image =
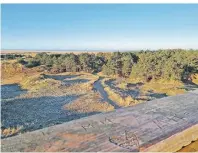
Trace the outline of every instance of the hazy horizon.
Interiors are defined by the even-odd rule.
[[[163,50],[198,50],[198,48],[165,48],[149,49],[148,48],[146,49],[122,49],[124,50],[120,49],[122,50],[116,49],[102,49],[104,50],[100,49],[5,49],[1,48],[1,51],[13,51],[11,50],[16,51],[85,51],[83,52],[90,51],[122,51],[120,52],[127,51],[143,51],[141,50],[145,51],[148,50],[152,51]]]

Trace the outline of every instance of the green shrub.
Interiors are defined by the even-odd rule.
[[[40,65],[40,62],[37,60],[29,60],[27,64],[26,63],[26,67],[30,68],[35,67]]]
[[[27,64],[27,62],[22,58],[20,58],[16,61],[19,63],[23,65]]]

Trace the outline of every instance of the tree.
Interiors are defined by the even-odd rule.
[[[79,55],[79,62],[81,70],[86,72],[90,72],[92,68],[92,63],[93,65],[92,61],[93,62],[90,54],[86,53],[83,53]]]
[[[56,72],[64,72],[68,71],[70,72],[83,71],[91,73],[103,71],[102,72],[107,75],[116,75],[119,77],[124,77],[139,78],[145,81],[156,80],[160,79],[173,80],[181,80],[183,81],[188,80],[189,76],[194,73],[198,73],[198,50],[187,50],[175,49],[173,50],[167,50],[149,51],[149,50],[138,52],[123,52],[105,53],[91,54],[87,53],[77,54],[79,55],[71,54],[56,54],[38,53],[36,56],[25,60],[29,60],[24,64],[28,67],[32,67],[37,66],[41,64],[48,67],[52,69]],[[18,62],[23,63],[25,62],[21,59],[18,59]],[[12,58],[14,57],[8,54],[7,58]],[[18,58],[20,56],[16,55],[14,56]],[[0,56],[3,58],[5,56]]]
[[[30,68],[35,67],[40,65],[40,62],[37,60],[31,59],[31,61],[30,59],[26,65],[26,67]]]
[[[111,58],[112,60],[111,61],[114,67],[116,75],[121,76],[122,74],[122,59],[121,61],[122,54],[119,52],[114,52]]]
[[[107,63],[102,66],[102,72],[106,75],[116,75],[114,61],[113,63],[112,59],[109,59]]]
[[[28,63],[22,58],[19,58],[17,61],[19,63],[23,65]]]
[[[76,72],[77,70],[77,64],[78,64],[76,56],[73,54],[71,54],[65,58],[64,62],[66,69],[67,72]]]
[[[121,57],[122,65],[122,76],[127,77],[129,77],[130,74],[132,69],[133,64],[137,63],[138,59],[136,55],[129,52],[125,52],[123,53],[122,54],[122,59]]]

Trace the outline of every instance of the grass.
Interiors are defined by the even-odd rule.
[[[126,97],[121,96],[119,93],[109,87],[104,82],[112,78],[102,75],[102,73],[99,73],[96,75],[84,72],[68,72],[57,74],[58,75],[77,75],[77,77],[68,79],[71,80],[83,79],[87,79],[90,81],[83,83],[76,83],[69,86],[61,86],[61,81],[47,78],[45,78],[45,75],[40,72],[36,72],[36,68],[28,69],[22,68],[22,64],[17,64],[12,59],[11,61],[3,62],[1,66],[2,70],[2,77],[4,83],[19,83],[23,89],[27,89],[29,92],[21,97],[27,97],[27,98],[31,97],[48,96],[58,96],[75,94],[76,95],[83,95],[77,100],[73,103],[66,106],[64,106],[68,109],[83,112],[111,111],[115,108],[106,102],[100,102],[101,98],[99,94],[92,91],[94,82],[98,80],[100,75],[101,76],[106,78],[102,80],[102,84],[110,99],[115,102],[120,106],[125,107],[139,103],[142,100],[137,100],[130,96]],[[142,94],[137,98],[145,99],[144,101],[149,97],[145,96],[147,92],[152,90],[152,92],[157,93],[165,93],[168,95],[174,95],[183,93],[186,91],[180,88],[184,86],[182,82],[174,81],[159,80],[157,81],[150,81],[149,83],[145,82],[143,86],[139,87]],[[135,79],[125,79],[116,86],[123,90],[127,89],[127,83],[137,83],[141,80],[137,78]],[[192,75],[192,79],[194,83],[198,84],[198,74]],[[112,77],[116,79],[116,76]]]
[[[121,89],[127,89],[127,83],[126,82],[122,82],[118,84],[117,87]]]
[[[68,87],[70,91],[71,92],[75,92],[73,93],[81,95],[78,99],[71,103],[65,105],[64,107],[65,109],[74,111],[82,113],[99,112],[106,112],[114,110],[114,107],[107,102],[101,102],[102,98],[100,94],[98,92],[96,93],[92,91],[94,82],[98,80],[99,78],[99,76],[88,73],[82,72],[80,73],[69,73],[71,75],[80,75],[71,80],[82,79],[88,79],[89,81],[90,82],[75,84],[73,85]],[[64,76],[66,74],[68,75],[68,73],[64,73],[63,72]]]
[[[193,84],[194,83],[198,85],[198,73],[193,74],[191,76]]]
[[[97,76],[105,78],[107,78],[115,79],[119,76],[115,75],[106,75],[101,72],[99,72],[98,71]]]
[[[75,111],[81,113],[99,112],[108,112],[114,110],[114,107],[108,103],[106,102],[101,102],[101,98],[102,99],[99,93],[90,92],[90,93],[83,95],[79,96],[81,97],[71,103],[65,105],[64,108],[65,109]]]
[[[1,129],[1,133],[2,137],[5,137],[12,136],[19,133],[23,128],[22,126],[18,126],[16,127],[11,127],[13,128],[10,127],[5,129]]]
[[[107,93],[109,98],[113,101],[116,102],[119,106],[126,107],[137,103],[139,102],[131,97],[132,96],[123,97],[115,91],[112,89],[107,85],[106,85],[105,81],[109,80],[109,78],[104,79],[102,80],[102,84],[104,88],[104,89]]]
[[[152,91],[152,92],[161,94],[165,94],[169,96],[180,94],[186,93],[185,92],[186,90],[181,88],[185,87],[184,86],[184,83],[180,81],[174,80],[166,80],[162,79],[158,80],[153,80],[149,82],[143,82],[142,81],[142,80],[138,78],[136,79],[127,79],[126,82],[129,83],[136,83],[140,82],[144,83],[142,84],[144,85],[140,87],[141,92],[143,93],[147,93],[148,91]]]
[[[18,81],[22,80],[23,73],[22,70],[22,65],[14,62],[13,60],[9,60],[7,61],[1,62],[1,83],[4,84],[8,84],[14,82],[20,82]]]
[[[126,97],[123,97],[117,92],[113,89],[106,85],[105,82],[106,81],[113,78],[104,78],[102,82],[104,89],[107,93],[109,97],[112,101],[114,101],[120,106],[125,107],[139,103],[140,103],[144,101],[150,100],[153,98],[149,96],[150,91],[157,94],[165,94],[169,96],[174,95],[186,93],[184,92],[187,90],[183,89],[184,85],[182,82],[178,81],[156,80],[158,81],[143,82],[143,85],[135,88],[132,90],[139,90],[140,93],[138,97],[134,98],[130,96]],[[126,90],[128,89],[127,86],[128,83],[140,83],[141,81],[141,80],[137,78],[138,79],[125,79],[116,85],[116,86],[122,90]],[[193,77],[196,78],[196,76]]]
[[[24,78],[23,81],[20,82],[21,87],[28,90],[28,93],[24,95],[20,95],[24,98],[36,97],[49,96],[59,96],[75,94],[78,95],[78,94],[82,94],[87,91],[84,88],[84,92],[80,86],[82,85],[80,84],[75,84],[68,87],[64,86],[61,86],[61,81],[53,79],[47,78],[45,78],[44,74],[38,74],[33,76]]]
[[[177,81],[157,80],[159,81],[152,81],[148,83],[146,83],[139,89],[143,92],[152,91],[156,93],[159,93],[164,94],[164,93],[169,96],[180,94],[181,94],[185,93],[185,89],[183,89],[181,88],[185,85],[181,82]]]
[[[93,85],[93,84],[98,78],[98,76],[86,73],[71,73],[65,72],[67,73],[63,73],[57,74],[58,76],[63,75],[78,75],[77,77],[68,79],[66,80],[73,80],[84,79],[88,79],[89,81],[84,83],[78,82],[80,83],[75,83],[69,86],[67,86],[61,85],[61,81],[49,78],[46,78],[45,75],[52,75],[50,74],[43,74],[39,73],[32,76],[28,76],[23,78],[23,80],[19,83],[23,89],[27,89],[28,91],[28,93],[24,95],[21,95],[21,97],[26,98],[34,97],[49,96],[54,96],[73,95],[71,94],[80,95],[85,94],[91,91],[92,91]]]
[[[79,73],[78,72],[74,73],[73,72],[69,72],[58,74],[56,75],[80,75],[77,79],[89,79],[90,81],[86,83],[83,83],[75,84],[71,86],[66,88],[62,87],[60,87],[61,82],[57,80],[44,78],[44,75],[40,72],[37,71],[37,68],[33,68],[29,69],[24,67],[20,64],[15,62],[17,61],[15,60],[7,60],[3,62],[1,66],[2,74],[1,84],[12,84],[16,83],[20,85],[23,89],[27,89],[28,91],[28,97],[35,95],[37,96],[42,95],[55,95],[67,93],[71,92],[72,93],[78,93],[79,91],[79,94],[92,90],[93,86],[93,83],[99,78],[98,76],[83,72]]]
[[[54,87],[53,88],[60,84],[60,81],[59,81],[52,79],[46,79],[43,74],[39,74],[29,77],[24,78],[22,82],[20,83],[22,88],[25,89],[27,89],[31,91],[35,91],[45,88],[50,88]]]
[[[93,87],[94,82],[98,80],[99,78],[100,77],[89,73],[83,72],[64,72],[66,73],[61,73],[56,75],[77,75],[77,77],[69,79],[66,80],[71,80],[86,79],[90,81],[83,83],[76,83],[66,88],[70,88],[72,92],[74,89],[76,92],[78,92],[76,91],[81,92],[81,90],[86,91],[90,91],[94,88]]]
[[[86,83],[83,83],[79,86],[82,88],[86,89],[88,91],[93,89],[93,85],[95,81],[96,82],[99,78],[99,76],[88,73],[81,73],[79,74],[83,74],[76,78],[77,79],[87,79],[90,81]]]
[[[16,60],[6,60],[1,63],[1,82],[2,86],[4,84],[9,84],[20,83],[21,81],[29,76],[31,76],[36,75],[41,73],[36,71],[38,70],[36,68],[28,69],[26,68],[22,65],[16,62]]]
[[[29,91],[25,94],[20,95],[20,98],[30,98],[34,97],[51,96],[60,96],[65,95],[64,90],[63,91],[60,87],[61,82],[53,79],[47,79],[41,74],[37,74],[37,75],[25,77],[19,84],[21,85],[21,88],[26,90]]]

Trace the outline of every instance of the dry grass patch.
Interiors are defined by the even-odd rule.
[[[116,75],[106,75],[101,72],[99,72],[98,71],[97,76],[101,77],[115,79],[119,77]]]
[[[106,85],[105,81],[109,80],[111,78],[107,78],[102,80],[102,84],[104,88],[104,89],[107,93],[109,98],[113,101],[115,102],[120,106],[125,107],[139,103],[140,102],[136,100],[131,97],[132,96],[123,97],[115,91],[112,89],[107,85]]]
[[[104,90],[107,92],[108,96],[111,100],[116,102],[119,106],[125,107],[135,104],[139,103],[138,102],[138,101],[134,99],[130,96],[124,97],[120,96],[120,94],[116,93],[114,90],[107,86],[103,88],[105,89]]]
[[[114,107],[108,103],[107,102],[103,102],[102,103],[100,94],[92,92],[89,93],[84,95],[83,95],[75,101],[74,101],[71,103],[65,105],[64,107],[65,109],[74,111],[82,113],[99,112],[106,112],[114,110]]]
[[[72,80],[74,81],[80,79],[85,79],[90,81],[83,83],[76,83],[72,85],[67,87],[68,88],[72,91],[74,90],[77,91],[81,92],[81,90],[87,91],[91,91],[93,88],[93,86],[94,82],[98,80],[99,78],[99,76],[84,72],[67,72],[63,73],[55,74],[56,75],[68,75],[66,76],[78,75],[74,78],[66,79],[67,80]],[[51,75],[50,73],[49,75]]]
[[[20,82],[21,87],[24,89],[28,89],[28,93],[24,94],[26,95],[22,95],[19,97],[27,98],[34,97],[51,96],[60,96],[72,94],[72,89],[67,87],[61,86],[61,81],[56,80],[47,78],[45,78],[43,74],[38,74],[33,76],[24,78],[23,81]]]
[[[82,83],[81,83],[80,87],[88,91],[92,90],[93,88],[94,81],[95,83],[99,78],[99,76],[88,73],[80,73],[81,75],[74,79],[88,79],[89,81],[90,82]]]
[[[196,73],[194,74],[191,75],[192,82],[198,85],[198,73]]]
[[[60,85],[60,81],[59,81],[52,79],[45,79],[44,75],[42,74],[39,74],[29,77],[24,78],[22,82],[20,83],[22,88],[25,89],[27,89],[31,91],[35,91],[46,88],[53,88],[59,85]]]
[[[19,83],[24,79],[30,76],[31,76],[35,75],[40,74],[40,73],[36,71],[36,68],[32,68],[30,69],[26,68],[22,65],[16,62],[16,60],[7,60],[1,63],[1,84],[10,84]]]
[[[140,88],[143,92],[147,92],[147,91],[151,90],[156,93],[162,93],[162,94],[164,93],[168,95],[169,96],[174,95],[181,94],[185,93],[185,89],[181,89],[185,86],[184,85],[182,82],[176,81],[169,81],[163,80],[159,80],[157,81],[152,81],[148,83],[146,83],[141,87]]]
[[[138,78],[132,79],[134,78],[131,78],[125,81],[128,83],[135,83],[142,82],[143,84],[144,85],[140,87],[141,92],[146,94],[148,91],[152,91],[152,92],[161,94],[165,94],[169,96],[180,94],[181,94],[185,93],[185,89],[183,89],[184,87],[184,83],[180,82],[182,81],[170,80],[166,80],[162,79],[158,80],[153,80],[149,82],[143,82],[142,79]]]
[[[117,86],[118,88],[123,89],[127,89],[127,83],[125,82],[121,82],[123,83],[119,83]]]
[[[10,127],[5,129],[1,129],[1,137],[5,137],[12,136],[19,133],[19,131],[20,133],[23,128],[22,126],[18,126],[16,127],[11,127],[13,128]]]
[[[24,75],[22,71],[22,65],[14,62],[12,61],[8,61],[6,62],[1,62],[1,84],[8,84],[17,83],[21,81]]]
[[[80,79],[89,79],[90,81],[83,83],[75,83],[68,86],[62,85],[61,81],[45,77],[45,74],[37,74],[33,76],[27,77],[24,78],[20,83],[23,89],[28,89],[28,93],[24,95],[20,96],[24,98],[46,96],[59,96],[75,94],[76,95],[86,94],[88,92],[92,91],[93,85],[93,84],[98,78],[98,77],[91,74],[74,73],[70,73],[66,72],[67,73],[56,74],[57,76],[64,75],[68,75],[66,76],[73,75],[79,75],[78,77],[66,79],[67,80],[72,80],[74,81]],[[46,74],[49,75],[51,74]]]

